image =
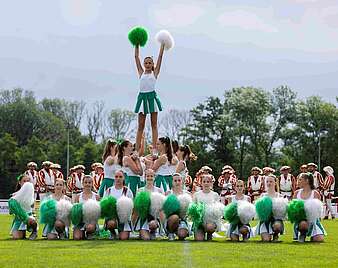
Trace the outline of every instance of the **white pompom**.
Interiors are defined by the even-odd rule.
[[[17,200],[18,202],[25,211],[29,211],[34,203],[34,187],[32,183],[30,182],[25,182],[18,192],[17,191],[13,197],[13,199]]]
[[[277,198],[272,198],[272,207],[273,217],[277,220],[285,220],[286,218],[287,211],[288,199],[286,198],[279,197]]]
[[[323,209],[323,203],[318,199],[309,199],[304,202],[304,207],[308,222],[314,222],[321,217]]]
[[[169,50],[173,48],[175,43],[174,44],[174,40],[171,34],[166,30],[161,30],[156,34],[155,38],[160,44],[164,44],[164,46],[165,50]]]
[[[83,205],[83,222],[86,224],[96,224],[100,216],[101,212],[100,203],[95,200],[89,199],[91,200],[87,200]]]
[[[239,201],[237,205],[237,212],[239,217],[242,224],[247,224],[254,219],[256,213],[255,206],[247,201]]]
[[[207,205],[206,205],[204,217],[204,222],[205,224],[210,223],[215,223],[217,226],[217,230],[220,230],[221,226],[221,220],[223,216],[224,212],[224,207],[225,207],[222,203],[218,202],[214,202],[214,203]]]
[[[58,201],[56,206],[57,210],[56,219],[62,221],[66,226],[70,226],[70,221],[72,205],[71,202],[65,199],[60,199],[62,200]]]
[[[120,223],[126,223],[131,220],[131,217],[133,209],[133,201],[132,199],[125,196],[121,196],[117,201],[117,213],[119,220]]]
[[[152,215],[155,219],[159,217],[160,210],[162,209],[165,198],[165,197],[163,194],[155,192],[151,193],[151,202],[150,211],[150,215]]]
[[[191,202],[192,202],[192,198],[190,194],[185,193],[183,194],[182,194],[177,197],[179,201],[180,205],[180,215],[181,219],[184,219],[186,217],[188,208]]]

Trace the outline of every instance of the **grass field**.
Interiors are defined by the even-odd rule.
[[[332,221],[324,221],[324,226],[329,234],[324,243],[317,244],[308,242],[302,245],[292,241],[291,225],[287,222],[286,227],[287,234],[282,237],[283,243],[262,243],[256,238],[247,243],[232,243],[223,238],[218,238],[210,242],[196,242],[192,241],[180,242],[155,241],[145,242],[136,240],[124,241],[97,240],[91,241],[47,241],[40,239],[33,241],[10,241],[9,230],[12,217],[0,215],[0,267],[88,267],[92,266],[101,267],[202,267],[322,267],[338,267],[338,220]]]

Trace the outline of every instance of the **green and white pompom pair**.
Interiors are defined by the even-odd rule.
[[[128,38],[132,45],[135,46],[139,46],[144,47],[146,44],[148,40],[148,34],[146,29],[140,26],[132,28],[128,34]],[[166,30],[160,30],[155,36],[155,40],[160,43],[164,45],[165,50],[169,50],[174,47],[174,40],[171,34]]]

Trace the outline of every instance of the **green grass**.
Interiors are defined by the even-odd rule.
[[[308,242],[302,245],[292,241],[291,223],[286,224],[287,234],[282,237],[283,242],[272,244],[260,243],[258,237],[247,243],[232,243],[221,237],[211,242],[196,242],[192,241],[182,242],[153,241],[145,242],[136,240],[122,241],[99,240],[93,241],[47,241],[40,239],[33,241],[12,241],[8,235],[12,216],[0,216],[0,267],[87,267],[91,266],[102,267],[202,267],[324,267],[338,267],[338,254],[337,250],[338,238],[338,220],[332,221],[324,221],[324,226],[329,234],[324,243],[317,244]]]

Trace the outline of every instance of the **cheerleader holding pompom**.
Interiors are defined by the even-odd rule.
[[[269,241],[277,242],[279,238],[284,232],[284,225],[283,221],[286,217],[287,209],[288,199],[283,197],[280,193],[276,192],[276,177],[270,173],[265,179],[267,189],[255,203],[256,207],[257,215],[260,221],[256,229],[256,234],[260,235],[263,242],[271,242]]]
[[[162,207],[161,203],[164,199],[164,193],[162,189],[154,186],[155,174],[152,169],[147,169],[145,172],[146,183],[144,187],[138,189],[138,191],[134,200],[134,209],[135,213],[133,219],[134,217],[134,230],[139,232],[140,238],[143,240],[154,240],[156,237],[156,231],[160,226],[160,222],[163,222],[164,216],[158,209]],[[152,200],[152,193],[155,193],[156,200]],[[151,206],[155,207],[156,205],[157,209],[151,209]],[[151,210],[155,212],[151,214]],[[159,197],[163,197],[162,199]]]
[[[29,239],[34,241],[37,237],[37,222],[33,216],[32,210],[34,203],[34,185],[30,182],[30,178],[26,175],[20,175],[18,178],[18,183],[20,188],[17,192],[13,193],[11,197],[8,202],[9,208],[9,213],[15,215],[11,228],[11,234],[13,239],[25,239],[26,235],[26,231],[31,232]]]
[[[56,179],[54,187],[55,191],[49,198],[41,203],[40,208],[40,221],[45,224],[42,235],[43,237],[47,237],[48,240],[60,239],[64,239],[69,237],[69,232],[68,228],[70,224],[70,215],[72,206],[70,198],[64,194],[65,187],[65,183],[63,179]]]
[[[151,115],[152,141],[153,148],[156,149],[156,142],[158,138],[158,129],[157,122],[158,112],[162,110],[162,104],[156,92],[156,84],[160,71],[164,51],[172,48],[174,44],[172,36],[166,31],[159,32],[156,36],[157,40],[161,45],[157,61],[155,66],[153,58],[148,56],[144,58],[143,66],[142,66],[139,55],[139,50],[140,46],[144,46],[146,44],[148,37],[146,30],[140,27],[137,27],[130,31],[128,38],[135,48],[135,60],[139,78],[140,78],[140,89],[137,100],[136,106],[134,111],[138,114],[138,128],[136,140],[136,150],[139,150],[143,133],[144,131],[147,113]]]
[[[244,194],[245,189],[245,185],[243,180],[237,180],[235,187],[236,195],[227,196],[227,201],[228,205],[225,209],[226,211],[230,208],[235,207],[232,209],[237,210],[236,215],[236,219],[228,219],[226,216],[225,219],[229,221],[230,225],[227,232],[227,236],[233,241],[239,241],[241,236],[244,242],[255,235],[252,230],[249,223],[255,216],[255,207],[251,203],[251,198]],[[227,215],[227,213],[224,214]]]
[[[294,223],[294,239],[300,242],[305,242],[306,237],[309,236],[312,242],[323,242],[326,232],[320,221],[321,216],[323,209],[323,205],[321,201],[321,195],[315,189],[314,182],[314,178],[312,173],[303,173],[299,175],[299,183],[300,189],[296,191],[293,197],[294,199],[289,203],[288,208],[288,217],[291,222]]]
[[[115,183],[112,187],[107,189],[105,193],[104,198],[111,196],[117,200],[116,205],[116,210],[117,212],[115,216],[109,219],[106,219],[105,226],[111,233],[111,239],[115,239],[116,235],[115,231],[117,228],[119,235],[119,240],[125,240],[129,239],[130,233],[132,231],[131,218],[132,213],[133,209],[133,196],[134,198],[132,191],[128,187],[124,186],[125,176],[123,170],[119,170],[115,172]]]
[[[173,188],[166,193],[167,198],[163,206],[163,210],[166,216],[166,230],[168,234],[168,240],[171,241],[175,240],[175,235],[177,235],[179,240],[183,240],[189,236],[189,226],[187,220],[187,211],[188,207],[192,201],[191,194],[187,191],[183,189],[184,187],[182,176],[178,173],[173,174]]]
[[[92,191],[93,187],[93,179],[90,175],[85,175],[82,183],[83,185],[83,191],[75,197],[75,203],[72,209],[72,213],[73,231],[73,239],[76,240],[89,239],[93,239],[96,231],[98,231],[98,221],[100,214],[98,202],[100,198],[96,193]],[[87,212],[93,214],[92,217],[88,217],[94,219],[85,220]],[[88,205],[85,204],[88,203]]]
[[[200,210],[200,217],[201,221],[197,224],[193,219],[194,229],[194,234],[195,240],[200,241],[205,241],[205,235],[207,235],[207,240],[212,240],[212,236],[215,231],[220,228],[220,223],[223,213],[224,205],[220,203],[220,199],[219,195],[215,192],[211,190],[213,186],[213,176],[210,174],[202,176],[202,190],[196,192],[193,196],[193,204],[189,207],[193,207],[194,204],[198,206],[197,210]],[[188,214],[192,214],[189,208]]]
[[[158,139],[157,143],[157,147],[159,151],[160,155],[158,159],[157,160],[156,159],[152,168],[156,173],[155,181],[155,185],[160,188],[165,192],[171,189],[172,187],[172,174],[173,176],[172,167],[173,165],[177,165],[178,161],[177,156],[173,154],[172,149],[171,142],[169,137],[162,137]]]

